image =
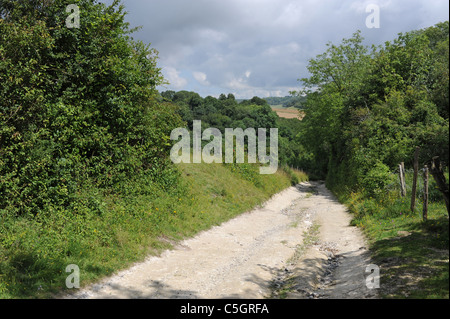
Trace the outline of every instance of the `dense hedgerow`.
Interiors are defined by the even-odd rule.
[[[130,35],[132,31],[124,20],[124,8],[116,0],[110,7],[96,1],[80,0],[52,0],[48,1],[26,0],[0,1],[0,157],[0,210],[5,213],[34,215],[52,205],[65,207],[73,204],[86,181],[104,189],[116,186],[130,177],[142,174],[161,179],[169,166],[167,160],[170,147],[169,136],[172,128],[180,126],[181,122],[172,105],[157,102],[155,98],[157,94],[156,86],[164,82],[157,64],[157,52],[141,42],[133,40]],[[66,6],[75,3],[80,9],[80,28],[68,28],[65,23],[68,16]]]

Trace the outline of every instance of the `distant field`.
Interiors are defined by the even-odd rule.
[[[302,120],[304,116],[304,113],[295,108],[286,108],[274,106],[271,108],[276,112],[279,117],[291,119],[289,118],[297,118],[300,120]]]

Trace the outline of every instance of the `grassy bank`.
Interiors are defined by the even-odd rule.
[[[399,191],[394,189],[377,198],[368,198],[356,193],[349,195],[340,194],[341,201],[345,203],[354,215],[352,224],[361,228],[365,233],[369,241],[374,263],[380,267],[380,295],[384,298],[407,298],[422,299],[429,298],[436,299],[449,298],[449,223],[447,211],[441,195],[437,189],[433,180],[430,185],[430,201],[427,221],[423,220],[422,209],[423,205],[421,190],[419,190],[415,211],[411,213],[410,206],[411,173],[407,175],[408,193],[406,197],[401,197]]]
[[[150,254],[156,254],[171,247],[177,241],[219,224],[266,201],[274,194],[290,186],[294,174],[300,181],[308,178],[299,172],[279,170],[275,175],[259,175],[256,166],[250,165],[239,166],[215,164],[180,164],[177,168],[180,173],[180,181],[178,186],[168,190],[144,180],[129,181],[120,192],[103,192],[94,187],[87,187],[80,192],[79,197],[87,200],[89,209],[81,209],[77,211],[70,211],[58,208],[33,216],[9,217],[5,213],[0,222],[0,298],[46,298],[65,288],[65,280],[68,275],[65,271],[67,265],[74,264],[79,265],[81,286],[85,285],[126,267]]]

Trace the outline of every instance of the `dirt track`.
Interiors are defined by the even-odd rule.
[[[288,298],[376,298],[376,290],[371,290],[366,287],[365,268],[370,263],[363,238],[358,229],[349,226],[350,216],[323,185],[319,183],[302,183],[296,187],[292,187],[276,195],[263,206],[180,243],[172,250],[166,251],[157,257],[151,257],[94,285],[80,290],[66,298],[258,298],[277,298],[282,296]],[[313,237],[309,235],[313,229],[317,231]]]

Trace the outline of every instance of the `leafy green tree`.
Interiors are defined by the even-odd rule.
[[[157,103],[157,86],[163,83],[163,78],[157,65],[157,52],[141,42],[133,40],[130,35],[132,31],[124,19],[125,13],[120,1],[115,1],[109,6],[96,1],[82,0],[54,0],[50,1],[26,0],[2,0],[0,4],[0,79],[2,86],[0,102],[0,208],[7,206],[14,207],[19,212],[37,212],[48,204],[69,205],[84,181],[93,180],[100,186],[108,187],[140,172],[155,172],[165,168],[170,148],[169,139],[171,127],[177,126],[180,121],[174,110]],[[65,8],[70,4],[77,4],[80,14],[80,28],[68,28],[65,23],[68,15]]]
[[[308,69],[311,76],[302,80],[306,88],[300,93],[307,93],[305,108],[306,115],[299,136],[302,145],[311,151],[316,162],[316,170],[322,171],[327,180],[328,185],[333,188],[364,189],[371,195],[378,194],[385,185],[380,182],[386,176],[388,169],[394,169],[401,161],[411,163],[415,147],[421,146],[421,163],[437,155],[448,164],[448,57],[448,21],[428,29],[399,34],[396,39],[382,46],[369,48],[362,45],[363,40],[358,31],[352,38],[343,40],[339,46],[329,44],[326,52],[311,60]]]
[[[449,117],[449,48],[449,21],[438,23],[436,26],[425,29],[424,32],[430,42],[430,47],[432,50],[432,58],[433,62],[430,73],[430,81],[429,85],[431,88],[431,95],[433,103],[438,107],[439,113],[443,118],[448,119]]]

